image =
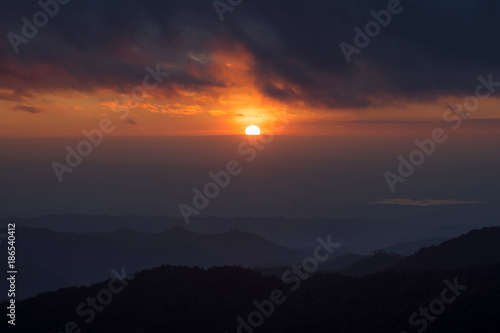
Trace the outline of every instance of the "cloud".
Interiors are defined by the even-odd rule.
[[[419,206],[423,207],[432,206],[446,205],[469,204],[480,204],[484,202],[464,201],[460,201],[452,199],[436,200],[431,200],[427,199],[423,200],[415,200],[409,199],[397,198],[395,199],[383,199],[379,201],[374,202],[370,202],[370,204],[377,204],[396,205]]]
[[[226,13],[227,18],[222,24],[209,0],[175,1],[145,0],[139,3],[135,0],[122,0],[120,7],[109,1],[73,2],[60,8],[59,14],[28,43],[20,45],[20,53],[16,55],[6,37],[0,45],[0,88],[26,92],[50,92],[68,89],[89,92],[104,88],[127,93],[143,79],[145,67],[161,63],[171,74],[154,93],[173,95],[176,87],[197,91],[212,87],[224,89],[238,83],[239,79],[223,77],[219,64],[226,63],[218,57],[218,50],[241,49],[252,61],[248,73],[262,94],[275,100],[290,103],[299,101],[311,106],[324,107],[328,110],[345,107],[360,110],[368,107],[391,105],[396,101],[427,101],[450,95],[467,95],[474,91],[478,75],[493,73],[494,80],[500,81],[500,46],[497,35],[500,25],[497,15],[500,9],[500,2],[493,0],[457,0],[401,2],[405,10],[392,17],[390,25],[381,31],[360,54],[355,54],[349,66],[338,45],[342,42],[353,44],[355,26],[362,28],[374,18],[369,13],[387,8],[387,0],[315,0],[311,3],[295,0],[257,0],[245,2],[234,11]],[[20,33],[22,16],[30,17],[39,9],[31,0],[2,1],[9,9],[0,19],[1,31]]]
[[[30,113],[33,114],[43,113],[44,112],[41,108],[27,105],[18,104],[12,108],[10,109],[13,110],[17,110]]]
[[[124,123],[132,125],[137,125],[137,122],[131,119],[127,119],[123,121],[125,122]]]
[[[11,101],[16,101],[18,102],[23,100],[23,99],[32,97],[33,95],[24,91],[7,89],[0,89],[0,100]]]
[[[179,103],[176,103],[172,105],[167,105],[162,111],[162,113],[167,113],[169,114],[178,116],[183,115],[183,116],[190,115],[196,115],[200,113],[201,107],[198,105],[187,105]]]
[[[228,113],[220,110],[210,110],[209,112],[211,116],[224,116],[228,115]]]

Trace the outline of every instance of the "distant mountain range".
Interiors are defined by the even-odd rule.
[[[19,300],[39,293],[73,285],[85,285],[110,277],[110,270],[125,267],[131,272],[164,264],[207,267],[219,265],[240,265],[244,267],[259,267],[263,274],[279,276],[290,264],[300,262],[311,254],[311,247],[294,248],[283,246],[269,240],[269,235],[262,232],[258,235],[233,229],[221,233],[205,234],[190,231],[176,224],[165,231],[152,234],[123,227],[113,232],[72,233],[18,226],[17,262],[24,272],[19,277]],[[339,272],[347,275],[360,276],[380,272],[393,267],[397,269],[456,269],[476,264],[489,264],[495,262],[495,254],[500,252],[499,226],[468,233],[457,239],[449,240],[438,246],[426,247],[405,259],[400,254],[380,253],[370,256],[349,253],[353,242],[341,246],[330,261],[320,264],[319,271]],[[301,245],[305,245],[313,235],[321,230],[342,226],[344,233],[340,237],[344,239],[355,237],[345,221],[332,221],[315,222],[310,226],[305,226],[302,221],[295,221],[289,236],[302,235]],[[438,243],[444,237],[436,237],[387,247],[404,252],[414,252],[418,246]],[[271,230],[273,225],[278,229],[270,233],[276,234],[282,221],[273,222],[258,218],[254,229]],[[64,228],[68,217],[61,216],[49,223],[54,228]],[[165,224],[153,219],[145,221],[146,228],[156,229]],[[107,228],[116,227],[126,219],[111,219]],[[371,228],[366,223],[352,220],[353,227]],[[43,224],[39,218],[21,224]],[[77,219],[80,224],[89,217],[82,215]],[[131,225],[136,225],[137,221],[132,219]],[[230,223],[222,218],[221,223]],[[248,225],[241,221],[235,224]]]
[[[459,269],[474,266],[492,264],[500,262],[500,227],[492,227],[473,231],[437,245],[425,246],[412,255],[406,257],[399,254],[380,250],[369,256],[365,255],[351,254],[340,255],[320,265],[318,271],[329,272],[338,272],[344,275],[353,276],[363,276],[393,269],[411,269],[415,270],[428,269]],[[419,244],[428,244],[439,243],[441,237],[393,246],[389,248],[400,249],[412,249]],[[258,268],[263,275],[271,275],[281,278],[281,274],[289,267],[278,267],[274,268]]]
[[[320,271],[338,272],[354,264],[354,263],[359,262],[364,259],[370,257],[365,255],[351,254],[346,254],[337,257],[331,260],[324,263],[320,266]]]
[[[434,237],[415,241],[407,242],[402,243],[393,245],[382,249],[387,252],[394,253],[406,256],[410,255],[415,253],[422,248],[434,245],[437,245],[449,239],[451,237]],[[472,229],[468,228],[463,232],[467,232]]]
[[[371,256],[360,260],[339,271],[340,273],[345,275],[352,276],[363,276],[383,271],[393,267],[397,263],[403,260],[404,256],[392,253],[388,253],[384,251],[379,251]]]
[[[475,230],[436,246],[427,247],[404,259],[399,255],[380,251],[369,257],[352,255],[340,256],[324,264],[330,269],[341,269],[342,273],[320,272],[303,280],[296,291],[292,291],[291,282],[240,267],[213,267],[208,269],[183,266],[164,266],[133,273],[133,265],[154,265],[156,261],[201,261],[207,263],[212,260],[254,262],[258,261],[289,260],[299,263],[305,254],[274,244],[260,237],[235,230],[223,234],[205,235],[189,232],[177,226],[159,234],[142,233],[128,229],[121,229],[112,233],[71,234],[22,227],[18,230],[20,250],[30,244],[31,251],[19,250],[19,257],[24,277],[34,274],[29,284],[19,283],[19,291],[32,285],[39,289],[45,280],[54,277],[69,283],[68,278],[95,279],[101,269],[106,281],[86,287],[72,287],[46,293],[16,303],[19,319],[16,325],[21,332],[48,331],[62,331],[71,322],[87,332],[125,333],[161,331],[184,332],[225,332],[244,331],[253,311],[266,311],[259,332],[342,332],[364,333],[368,331],[376,333],[410,331],[415,324],[408,320],[419,308],[429,306],[438,297],[442,297],[442,290],[453,285],[464,286],[451,292],[457,296],[436,321],[428,322],[429,332],[496,332],[498,328],[497,318],[500,314],[500,228],[496,227]],[[106,304],[98,313],[85,306],[85,302],[96,296]],[[281,302],[271,306],[266,302],[276,290],[282,291]],[[109,288],[124,285],[111,300],[102,297]],[[122,282],[108,280],[117,274],[122,275]],[[115,268],[117,272],[110,274],[110,268]],[[123,279],[125,273],[134,275]]]
[[[430,270],[435,269],[459,269],[476,266],[494,264],[500,262],[500,227],[491,227],[472,231],[453,239],[434,245],[423,247],[415,253],[407,257],[394,253],[381,250],[370,256],[359,256],[351,254],[338,257],[322,265],[320,269],[332,271],[351,276],[362,276],[392,269]],[[441,237],[392,247],[397,248],[413,247],[417,244],[430,244],[439,242]],[[352,261],[349,265],[345,264]]]
[[[404,255],[411,255],[423,246],[435,245],[444,240],[455,237],[474,229],[489,226],[473,220],[467,225],[454,223],[448,217],[429,215],[407,217],[396,220],[327,219],[323,218],[295,219],[290,219],[279,217],[266,217],[252,218],[248,217],[234,218],[212,217],[193,217],[190,225],[186,225],[182,219],[166,216],[131,215],[127,216],[64,214],[62,215],[50,215],[31,218],[12,218],[0,219],[0,226],[4,226],[13,220],[20,226],[49,229],[54,231],[87,233],[92,232],[113,232],[122,228],[127,228],[148,233],[159,233],[174,226],[181,226],[189,231],[205,234],[223,233],[236,229],[263,237],[271,242],[292,248],[303,249],[309,249],[314,246],[317,237],[331,235],[336,243],[343,244],[336,255],[355,253],[367,255],[379,249]]]
[[[490,228],[483,228],[479,230],[474,230],[458,237],[444,242],[436,246],[432,246],[423,248],[416,253],[406,258],[394,266],[395,269],[456,269],[479,265],[486,265],[498,262],[500,253],[500,227],[492,227]]]
[[[94,233],[69,233],[22,227],[17,227],[17,262],[23,273],[19,275],[19,299],[41,292],[74,285],[82,285],[108,278],[111,270],[125,267],[131,272],[164,264],[208,267],[218,265],[267,266],[276,266],[295,262],[302,259],[305,255],[299,251],[275,244],[261,237],[236,230],[232,230],[221,234],[206,235],[187,231],[178,225],[158,234],[143,233],[130,229],[123,228],[111,233],[104,232]]]

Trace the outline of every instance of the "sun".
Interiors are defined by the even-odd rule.
[[[259,127],[255,126],[256,125],[251,125],[246,128],[245,133],[247,135],[260,135],[261,132],[260,131]]]

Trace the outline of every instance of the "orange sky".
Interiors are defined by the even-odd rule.
[[[207,73],[215,84],[202,88],[176,84],[167,87],[161,84],[146,95],[143,101],[136,101],[131,97],[132,85],[122,88],[97,86],[89,90],[65,88],[44,89],[39,87],[30,89],[24,96],[15,100],[0,99],[1,120],[0,127],[3,136],[43,137],[80,136],[83,129],[97,128],[101,118],[110,118],[117,127],[110,135],[124,136],[205,135],[223,135],[242,134],[248,125],[254,124],[260,127],[264,133],[269,132],[269,123],[278,115],[287,114],[294,118],[281,134],[300,135],[398,135],[424,131],[442,123],[442,118],[447,106],[456,101],[460,102],[465,96],[442,97],[439,101],[422,103],[401,101],[393,101],[391,106],[371,107],[360,109],[333,109],[312,105],[306,101],[299,100],[289,104],[271,98],[262,94],[256,82],[254,58],[242,47],[220,47],[220,50],[207,54],[186,54],[190,60],[183,69],[195,78],[206,79]],[[47,78],[53,76],[58,80],[75,81],[70,75],[58,66],[38,63],[29,67],[30,76]],[[499,99],[491,98],[482,103],[471,119],[498,119]],[[497,132],[497,126],[468,128],[470,133],[486,133],[490,130]],[[117,106],[128,105],[130,113],[120,120],[122,113]],[[277,89],[284,89],[286,83],[269,79]],[[162,68],[175,70],[175,63],[161,63]],[[14,90],[2,89],[0,96],[14,95]],[[286,86],[297,95],[301,97],[300,87]],[[142,84],[142,77],[137,77],[137,84]]]

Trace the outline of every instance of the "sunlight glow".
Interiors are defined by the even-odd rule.
[[[258,127],[254,125],[250,125],[252,126],[248,126],[245,131],[246,135],[260,135],[260,131],[259,127]]]

